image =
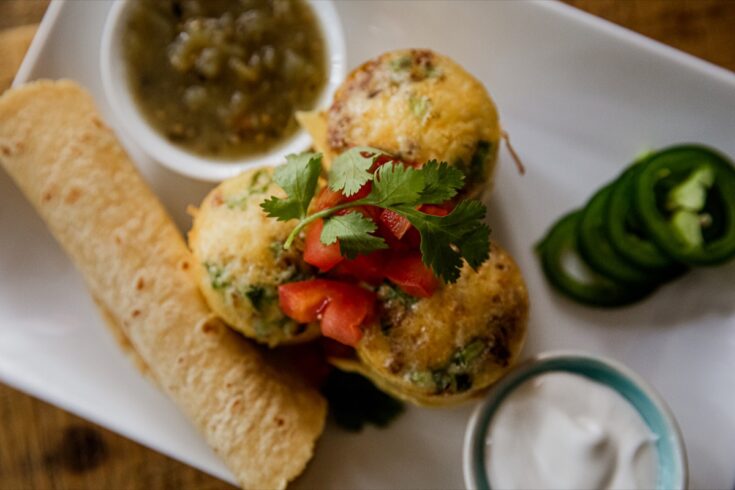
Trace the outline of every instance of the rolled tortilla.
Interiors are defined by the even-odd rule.
[[[0,162],[46,222],[51,231],[81,271],[89,287],[116,325],[120,325],[160,387],[170,395],[200,430],[213,450],[222,458],[245,489],[283,488],[305,468],[324,425],[327,404],[317,392],[284,376],[268,365],[253,347],[223,325],[207,308],[193,280],[191,257],[180,234],[153,192],[147,187],[110,130],[102,122],[88,93],[71,81],[39,81],[5,93],[0,99]]]

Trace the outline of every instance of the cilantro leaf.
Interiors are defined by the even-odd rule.
[[[453,166],[449,166],[446,162],[439,163],[435,160],[431,160],[421,167],[419,171],[423,174],[424,182],[424,187],[421,193],[420,199],[422,204],[440,204],[454,197],[464,184],[464,174],[457,168]]]
[[[418,170],[403,165],[399,163],[389,163],[382,166],[376,170],[371,194],[365,200],[370,204],[386,208],[401,204],[410,205],[418,205],[420,197],[425,185],[422,173]]]
[[[299,154],[288,155],[286,164],[277,167],[274,173],[274,180],[287,194],[286,198],[273,197],[261,203],[261,207],[269,216],[281,221],[288,221],[292,219],[301,219],[305,217],[310,203],[315,193],[317,183],[322,167],[321,154],[304,152]]]
[[[461,241],[456,244],[459,249],[460,253],[472,268],[476,271],[489,257],[490,242],[489,239],[490,229],[483,221],[479,226],[464,234]]]
[[[373,175],[370,170],[376,158],[384,153],[374,148],[368,147],[356,147],[344,152],[334,159],[329,175],[329,186],[332,191],[342,191],[344,195],[348,197],[353,195],[358,192],[365,183],[373,179]],[[363,156],[363,153],[370,156]]]
[[[424,214],[411,207],[401,206],[393,209],[408,219],[419,231],[421,238],[421,249],[423,262],[433,270],[435,274],[448,283],[455,282],[459,277],[462,265],[462,258],[466,259],[470,266],[476,269],[489,258],[489,229],[483,221],[486,213],[485,206],[478,201],[461,201],[450,214],[445,217],[440,217]]]
[[[375,173],[372,191],[366,201],[373,205],[388,207],[400,205],[440,204],[454,197],[463,185],[464,176],[460,170],[445,163],[440,164],[433,160],[417,169],[397,163],[383,165]]]
[[[384,249],[388,247],[383,239],[371,234],[378,228],[375,223],[358,212],[351,212],[344,215],[334,216],[326,220],[321,235],[321,242],[327,246],[339,241],[341,253],[350,259],[354,259],[358,254],[365,254],[380,249]]]

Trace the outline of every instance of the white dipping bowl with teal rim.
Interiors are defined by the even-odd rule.
[[[507,396],[526,381],[538,375],[555,372],[564,372],[582,376],[613,389],[630,403],[656,437],[655,445],[658,465],[656,488],[662,490],[682,490],[688,488],[688,474],[686,454],[680,430],[670,410],[658,394],[638,375],[618,362],[589,354],[570,352],[553,352],[539,355],[521,364],[515,368],[493,387],[485,401],[478,406],[470,418],[465,436],[463,454],[463,469],[465,484],[468,490],[491,490],[486,468],[487,433],[494,415]]]

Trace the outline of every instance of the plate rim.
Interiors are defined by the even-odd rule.
[[[623,41],[626,45],[626,49],[641,49],[653,56],[676,64],[677,68],[694,72],[729,87],[735,88],[735,72],[651,38],[632,30],[559,1],[534,0],[530,2],[535,8],[541,8],[560,17],[585,26],[616,41]],[[195,468],[214,477],[233,484],[235,480],[229,472],[222,472],[215,468],[203,465],[199,460],[177,454],[175,458],[153,441],[149,443],[130,436],[121,423],[101,422],[94,410],[87,407],[66,402],[52,392],[37,390],[36,381],[24,381],[14,374],[12,369],[3,369],[0,361],[0,382],[6,385],[82,418],[175,460]],[[33,76],[40,58],[61,15],[70,0],[52,0],[45,13],[12,83],[12,88],[33,80]]]

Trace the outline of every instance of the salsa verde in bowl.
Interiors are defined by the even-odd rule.
[[[306,110],[325,105],[345,74],[345,47],[339,19],[331,1],[252,0],[245,2],[230,0],[207,1],[199,0],[126,0],[114,3],[102,34],[101,69],[105,93],[122,128],[153,158],[173,170],[198,179],[218,181],[255,166],[268,165],[283,155],[304,150],[310,145],[308,136],[298,128],[294,115],[297,110]]]

